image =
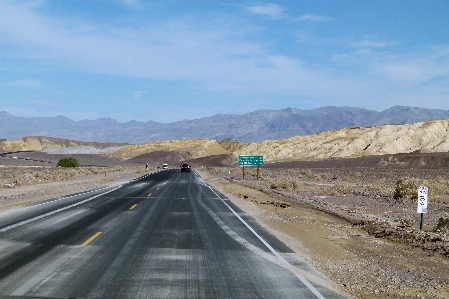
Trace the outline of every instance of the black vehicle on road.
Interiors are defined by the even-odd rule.
[[[185,172],[190,172],[191,167],[190,166],[189,164],[182,164],[181,167],[181,172],[187,171]]]

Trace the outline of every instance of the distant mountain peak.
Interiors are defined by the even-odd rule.
[[[303,110],[290,107],[279,110],[273,110],[263,109],[241,115],[229,114],[219,114],[212,116],[163,124],[152,121],[145,122],[131,121],[122,124],[111,118],[107,117],[91,120],[74,121],[62,115],[55,117],[17,117],[5,111],[0,112],[0,139],[16,139],[26,136],[43,136],[95,142],[112,142],[139,143],[151,141],[158,141],[207,138],[218,140],[233,139],[243,142],[259,142],[265,140],[277,140],[302,135],[309,135],[320,132],[355,127],[371,127],[386,124],[407,124],[432,120],[443,120],[449,118],[449,111],[396,105],[381,112],[363,108],[327,106],[310,110]]]

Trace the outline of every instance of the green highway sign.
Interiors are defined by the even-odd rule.
[[[239,166],[263,166],[263,156],[256,156],[244,155],[240,155],[239,158]]]

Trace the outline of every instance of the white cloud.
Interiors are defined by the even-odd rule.
[[[346,74],[346,78],[355,83],[356,87],[366,86],[360,90],[359,96],[366,105],[377,103],[379,107],[388,108],[392,103],[399,105],[425,107],[440,109],[447,109],[447,99],[449,92],[449,47],[439,46],[441,47],[432,47],[410,48],[404,53],[394,53],[383,48],[361,49],[334,56],[332,60],[335,64],[335,69],[340,68],[339,75]]]
[[[11,81],[2,83],[7,86],[14,86],[19,87],[36,89],[42,87],[43,85],[41,81],[33,79],[21,79],[23,80]]]
[[[247,10],[252,13],[258,15],[264,15],[268,16],[272,18],[282,18],[283,16],[284,9],[280,6],[276,4],[270,3],[268,3],[268,4],[256,6],[247,7]]]
[[[357,48],[375,48],[388,47],[393,46],[399,44],[396,42],[391,42],[372,40],[368,39],[364,39],[356,42],[353,42],[352,45],[353,46]]]
[[[370,64],[374,71],[378,72],[380,76],[399,82],[407,82],[415,84],[423,84],[430,81],[439,81],[443,78],[449,79],[449,46],[447,47],[426,47],[405,53],[398,53],[394,54],[390,53],[376,53],[379,57]]]
[[[144,94],[148,92],[147,90],[137,90],[139,91],[134,91],[133,94],[133,99],[135,100],[139,100],[142,96]]]
[[[299,17],[300,22],[301,21],[305,21],[318,22],[328,21],[332,19],[331,18],[326,16],[322,16],[311,14],[306,14]]]
[[[352,52],[343,53],[332,57],[331,61],[350,67],[363,70],[362,76],[369,77],[376,77],[380,80],[392,80],[397,83],[423,84],[431,80],[435,80],[439,78],[449,78],[449,47],[445,48],[438,48],[426,47],[422,49],[409,49],[409,52],[403,53],[394,53],[390,51],[363,48]]]
[[[137,4],[138,3],[140,2],[137,0],[122,0],[125,5],[132,6]]]

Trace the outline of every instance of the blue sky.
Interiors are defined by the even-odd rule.
[[[74,120],[110,117],[122,122],[133,120],[167,122],[212,116],[218,113],[241,114],[262,109],[278,110],[289,107],[308,110],[326,106],[349,106],[381,111],[397,105],[449,110],[449,1],[392,1],[318,1],[193,1],[184,0],[144,1],[120,0],[102,1],[14,1],[0,0],[0,110],[23,117],[64,115]]]

